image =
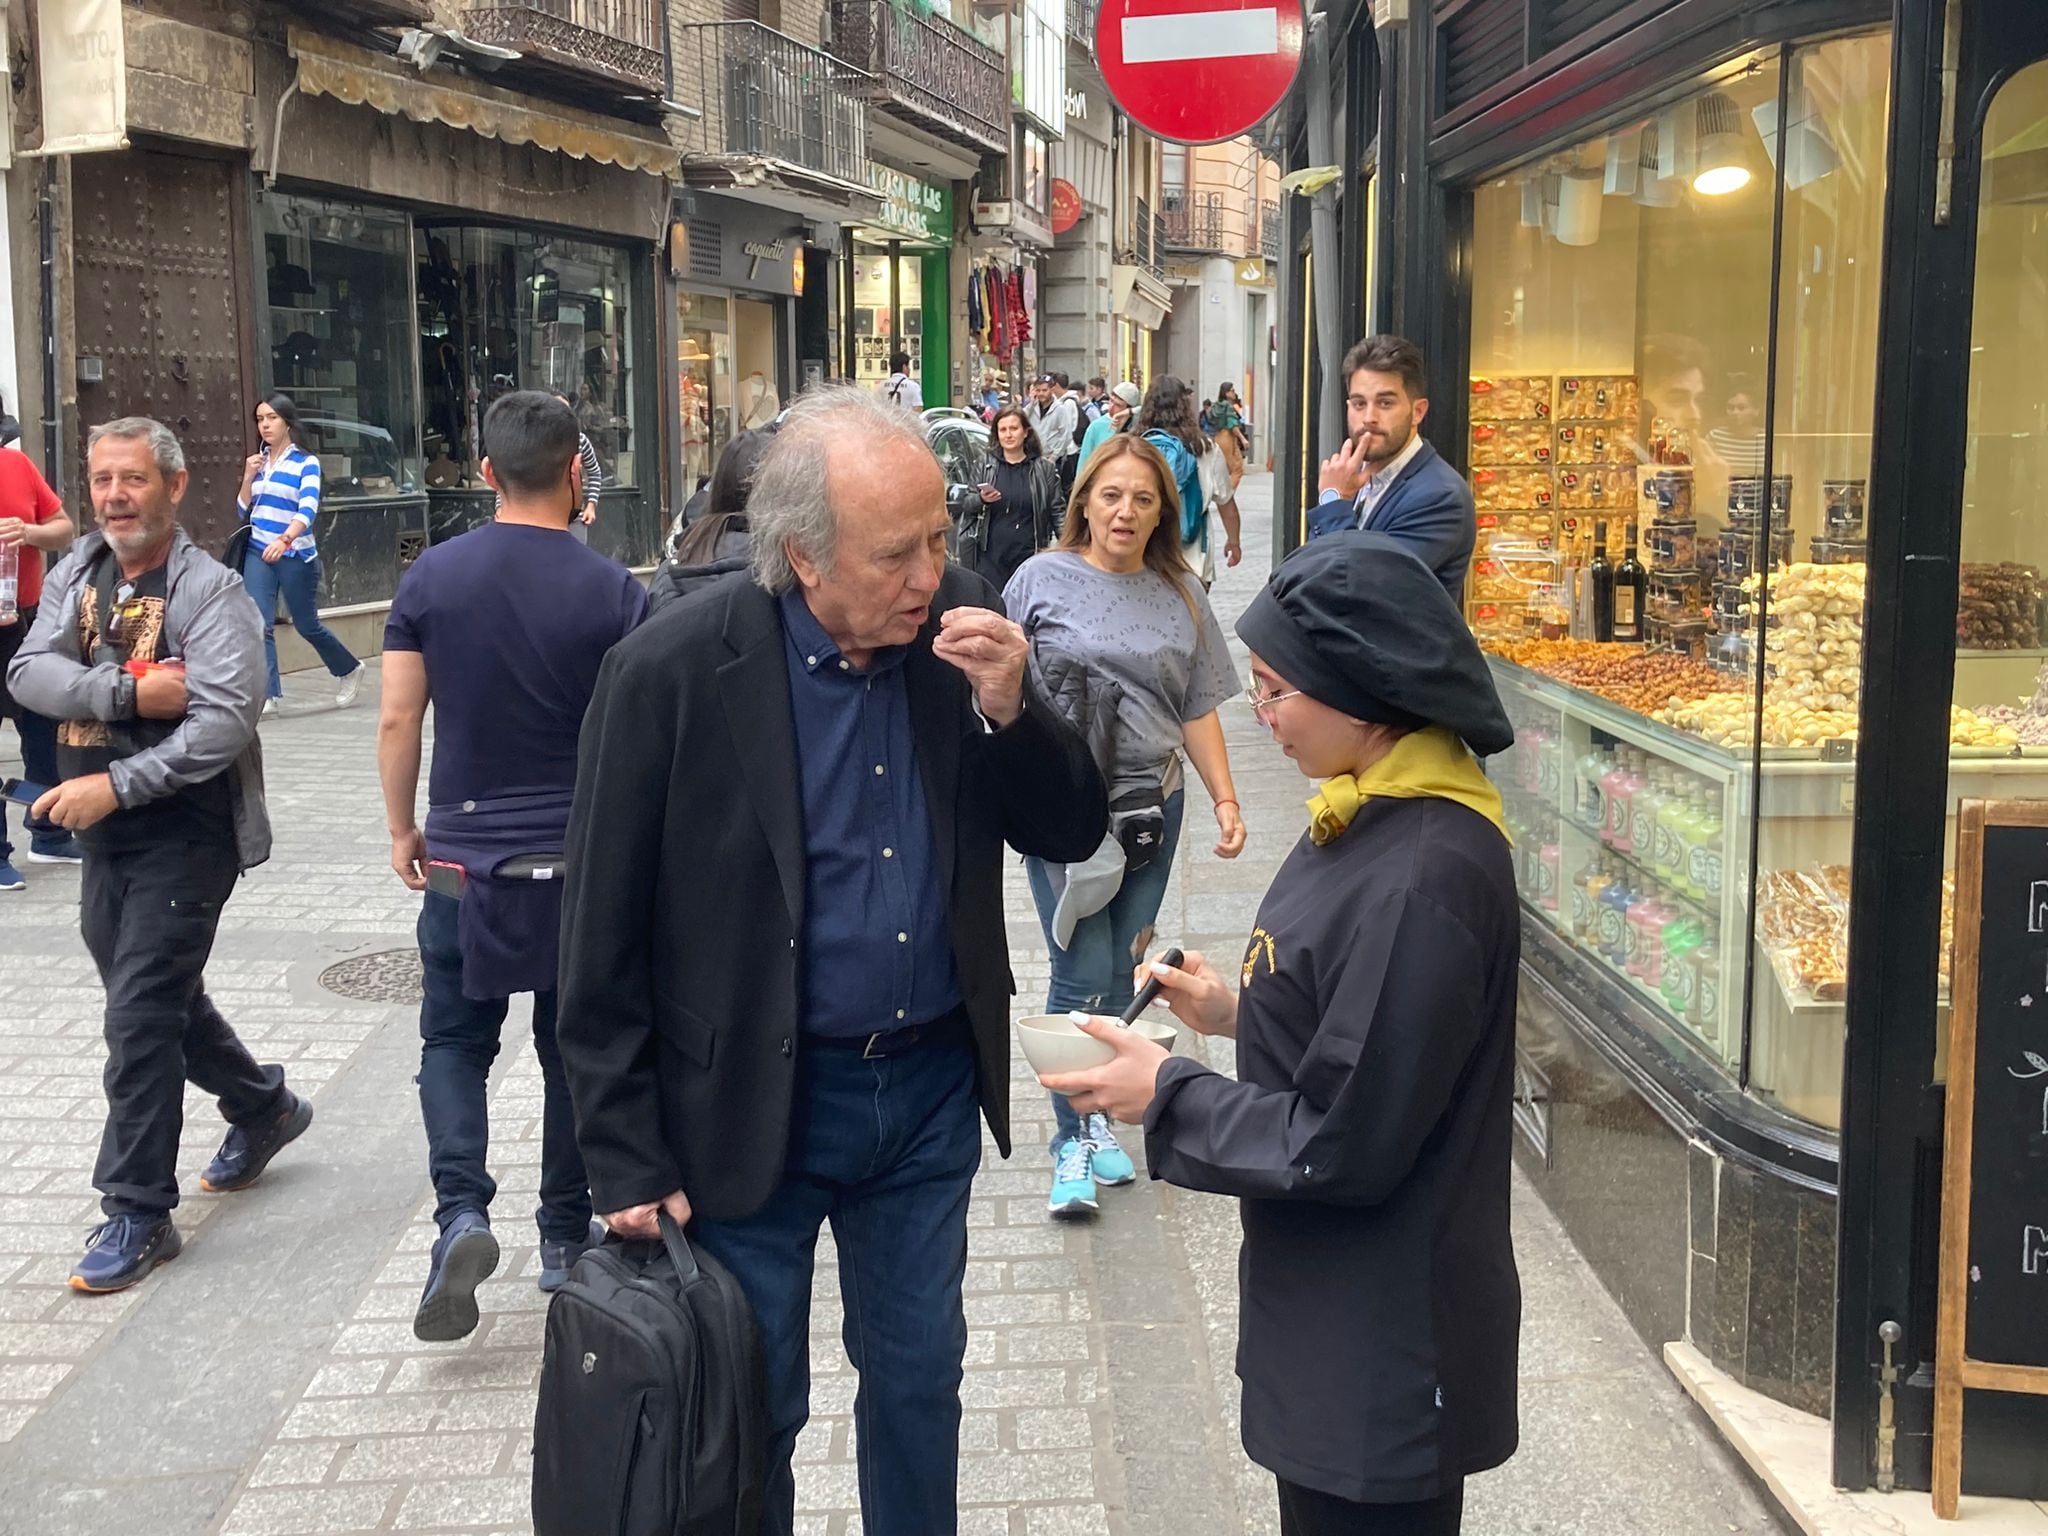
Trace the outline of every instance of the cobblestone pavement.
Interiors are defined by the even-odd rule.
[[[215,998],[262,1059],[279,1061],[318,1110],[314,1128],[248,1193],[198,1194],[195,1175],[221,1134],[212,1105],[192,1094],[183,1149],[185,1255],[134,1291],[102,1299],[72,1295],[62,1281],[98,1208],[88,1179],[101,1121],[99,987],[76,934],[77,872],[34,865],[28,893],[0,896],[0,1489],[0,1533],[137,1531],[263,1536],[354,1531],[525,1532],[528,1442],[544,1312],[532,1224],[540,1145],[540,1080],[516,1005],[491,1102],[501,1270],[481,1291],[482,1326],[456,1345],[420,1344],[409,1329],[434,1230],[415,1095],[416,1007],[408,978],[416,902],[388,872],[373,759],[374,688],[352,712],[321,707],[328,683],[316,672],[289,679],[287,713],[263,728],[279,847],[230,902],[209,976]],[[1218,1536],[1277,1530],[1270,1483],[1236,1447],[1234,1217],[1229,1202],[1148,1182],[1106,1193],[1098,1222],[1055,1226],[1044,1215],[1050,1109],[1020,1065],[1014,1079],[1019,1155],[1003,1164],[990,1147],[971,1207],[961,1531],[968,1536]],[[1715,1440],[1534,1199],[1517,1188],[1518,1250],[1526,1285],[1522,1453],[1471,1485],[1467,1529],[1482,1533],[1770,1531],[1773,1522]],[[1209,854],[1206,817],[1195,812],[1160,922],[1161,938],[1235,954],[1269,875],[1300,825],[1303,784],[1238,711],[1228,721],[1251,847],[1235,864]],[[799,1446],[799,1529],[813,1536],[860,1532],[850,1421],[855,1382],[842,1351],[828,1235],[813,1319],[814,1417]],[[1045,953],[1019,869],[1012,872],[1011,927],[1022,1011],[1033,1011],[1047,981]],[[1265,570],[1258,554],[1217,583],[1226,628]],[[1247,546],[1267,547],[1267,480],[1246,485]]]

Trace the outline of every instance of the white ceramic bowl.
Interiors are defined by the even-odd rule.
[[[1025,1056],[1034,1073],[1042,1076],[1088,1070],[1108,1063],[1115,1054],[1110,1046],[1081,1031],[1066,1015],[1026,1017],[1017,1021],[1016,1032]],[[1128,1027],[1171,1051],[1178,1036],[1174,1024],[1143,1018]]]

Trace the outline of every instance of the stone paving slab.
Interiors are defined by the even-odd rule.
[[[27,894],[0,897],[0,1489],[0,1536],[147,1530],[155,1536],[283,1536],[324,1532],[524,1533],[543,1300],[535,1285],[540,1081],[515,1004],[491,1099],[501,1269],[478,1293],[484,1322],[467,1341],[423,1345],[409,1329],[434,1230],[415,1095],[416,1005],[370,986],[356,999],[324,990],[320,978],[345,961],[372,978],[401,970],[418,904],[388,872],[373,757],[374,686],[351,713],[322,708],[324,673],[288,679],[289,713],[263,726],[279,846],[230,902],[208,981],[231,1021],[316,1104],[316,1127],[254,1190],[227,1198],[187,1192],[187,1253],[136,1292],[78,1298],[61,1285],[96,1208],[89,1177],[101,1119],[98,984],[76,936],[76,871],[33,866]],[[1275,1531],[1271,1483],[1238,1449],[1234,1348],[1236,1217],[1230,1202],[1149,1182],[1105,1192],[1099,1221],[1056,1225],[1044,1213],[1050,1108],[1019,1060],[1011,1073],[1018,1155],[1004,1164],[989,1146],[970,1206],[960,1530],[967,1536],[1232,1536]],[[1473,1485],[1467,1529],[1480,1533],[1653,1531],[1678,1536],[1770,1529],[1761,1504],[1536,1201],[1517,1185],[1517,1236],[1526,1287],[1522,1456]],[[1234,960],[1271,871],[1297,836],[1307,787],[1235,707],[1225,717],[1251,845],[1236,864],[1214,859],[1206,797],[1191,784],[1187,837],[1161,911],[1160,936]],[[828,1232],[812,1314],[813,1416],[797,1447],[802,1536],[860,1536],[848,1369]],[[1007,884],[1021,1014],[1038,1011],[1047,980],[1046,953],[1018,865]],[[179,1165],[188,1182],[221,1133],[211,1105],[192,1095]],[[1219,580],[1216,602],[1225,625],[1258,585],[1251,564]],[[1245,488],[1248,548],[1265,546],[1267,481]],[[1189,1041],[1225,1070],[1228,1049]]]

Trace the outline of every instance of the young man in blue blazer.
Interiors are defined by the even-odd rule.
[[[1308,516],[1309,538],[1362,527],[1400,541],[1433,569],[1455,603],[1460,601],[1477,534],[1474,501],[1467,483],[1418,432],[1428,410],[1423,356],[1415,344],[1399,336],[1379,335],[1355,343],[1343,359],[1341,376],[1346,380],[1347,440],[1321,465],[1319,500]]]

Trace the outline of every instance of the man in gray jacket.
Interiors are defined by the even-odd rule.
[[[192,543],[176,522],[188,481],[182,448],[167,427],[146,418],[124,418],[93,428],[89,438],[88,485],[98,524],[50,574],[35,624],[8,670],[8,687],[23,704],[57,721],[60,783],[42,793],[33,810],[72,832],[83,849],[81,931],[106,987],[107,1116],[94,1176],[107,1220],[93,1231],[69,1284],[88,1293],[124,1289],[179,1252],[182,1243],[169,1215],[178,1199],[175,1165],[187,1079],[217,1098],[231,1131],[200,1182],[213,1193],[246,1188],[311,1121],[312,1107],[285,1087],[281,1067],[258,1065],[205,994],[203,978],[223,906],[241,872],[269,857],[270,839],[256,730],[266,686],[261,621],[238,575]]]

